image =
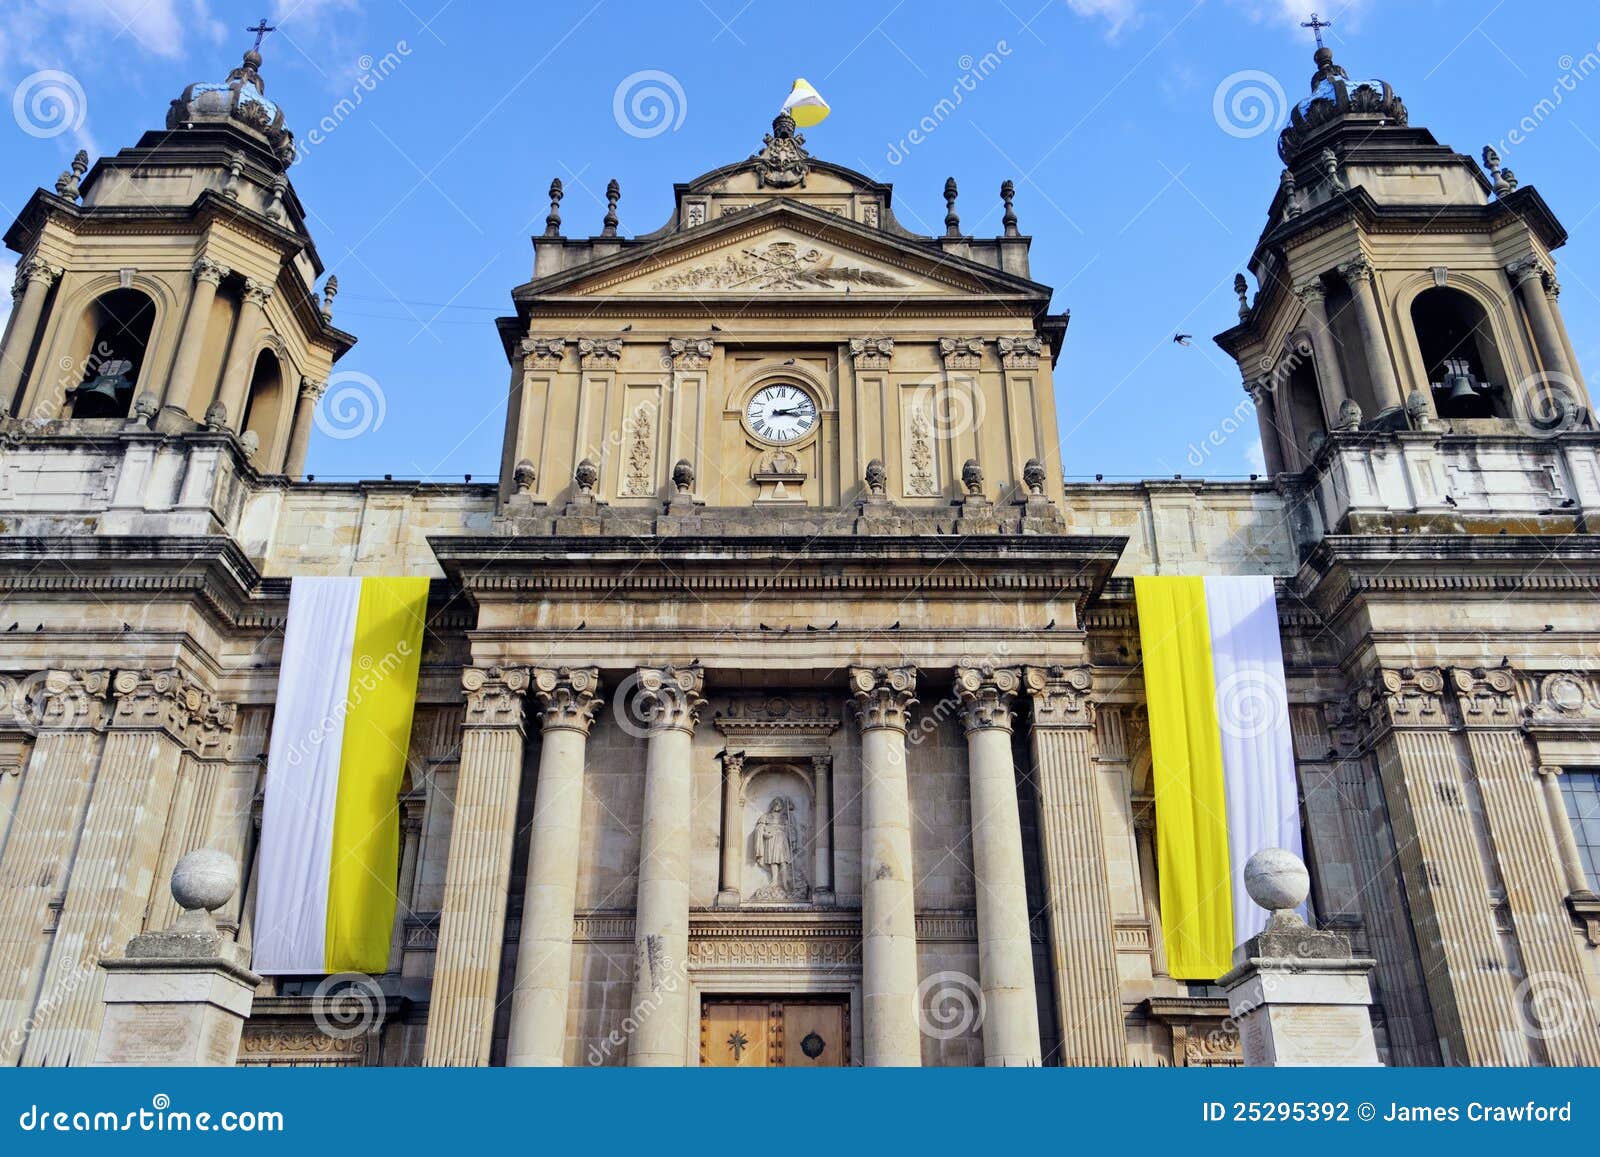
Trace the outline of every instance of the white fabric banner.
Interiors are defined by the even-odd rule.
[[[268,759],[258,874],[252,968],[262,974],[315,974],[325,972],[330,859],[352,653],[362,586],[361,578],[298,578],[293,579]]]
[[[1298,794],[1274,585],[1271,576],[1207,577],[1204,582],[1211,641],[1226,800],[1235,938],[1236,945],[1261,931],[1269,914],[1250,899],[1243,882],[1244,865],[1255,852],[1276,846],[1303,857]]]

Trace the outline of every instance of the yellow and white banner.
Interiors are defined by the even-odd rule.
[[[267,770],[254,927],[254,969],[264,974],[381,973],[386,969],[396,903],[399,830],[397,795],[402,784],[416,694],[429,582],[427,578],[294,578],[292,585]]]
[[[1170,973],[1175,978],[1212,980],[1231,969],[1235,946],[1261,930],[1268,915],[1248,898],[1242,880],[1243,867],[1253,853],[1274,846],[1302,855],[1298,797],[1275,595],[1271,577],[1135,577],[1149,721],[1162,923]]]
[[[797,126],[803,128],[813,127],[826,118],[831,111],[830,107],[813,86],[803,78],[797,78],[794,82],[790,93],[782,105],[781,111],[789,113]]]

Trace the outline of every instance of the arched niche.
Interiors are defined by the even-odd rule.
[[[261,469],[274,469],[287,389],[286,370],[278,356],[271,348],[264,348],[258,354],[252,372],[240,429],[242,435],[254,434],[259,443],[255,464]]]
[[[744,858],[741,898],[745,904],[802,904],[811,902],[815,870],[815,793],[810,769],[798,763],[766,761],[752,765],[746,771],[741,795],[743,806],[740,829]]]
[[[117,288],[95,298],[84,311],[74,331],[69,356],[72,365],[80,367],[78,383],[67,394],[68,415],[73,418],[126,418],[130,413],[146,369],[156,317],[156,301],[139,289]]]
[[[1476,298],[1452,286],[1433,286],[1415,295],[1409,309],[1413,333],[1439,416],[1443,419],[1510,417],[1507,390],[1509,380],[1506,365],[1487,312]]]

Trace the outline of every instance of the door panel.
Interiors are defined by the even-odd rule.
[[[701,1064],[714,1067],[767,1067],[770,1059],[770,1008],[768,1002],[754,1003],[714,1002],[707,1001],[702,1016]]]
[[[787,1067],[835,1067],[845,1064],[846,1049],[844,1008],[837,1004],[785,1004],[783,1018],[783,1064]]]
[[[721,999],[712,997],[703,1000],[701,1018],[700,1062],[705,1067],[758,1067],[781,1066],[806,1067],[841,1066],[849,1064],[849,1021],[847,1001],[843,998],[749,999]]]

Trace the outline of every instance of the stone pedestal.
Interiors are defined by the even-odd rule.
[[[237,1060],[243,1024],[250,1014],[254,991],[263,979],[248,968],[249,950],[221,935],[209,913],[227,902],[237,885],[237,869],[231,858],[222,852],[200,851],[181,858],[173,876],[173,896],[185,910],[169,930],[133,937],[124,955],[100,961],[107,974],[103,988],[104,1013],[93,1063],[105,1066],[233,1066]]]
[[[1228,996],[1230,1014],[1237,1022],[1246,1067],[1370,1067],[1379,1065],[1371,1023],[1369,974],[1375,961],[1353,956],[1346,935],[1311,929],[1293,909],[1304,903],[1310,884],[1304,865],[1288,851],[1270,848],[1252,857],[1245,869],[1246,886],[1253,900],[1273,913],[1263,932],[1247,941],[1238,954],[1239,963],[1218,981]]]

